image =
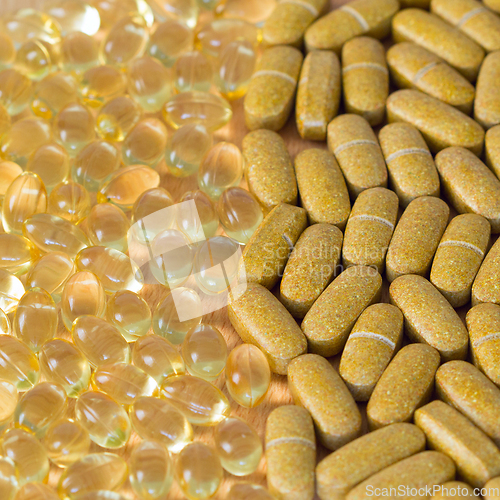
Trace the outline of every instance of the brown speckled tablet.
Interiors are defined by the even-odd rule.
[[[491,128],[486,132],[485,139],[485,150],[486,164],[495,174],[499,179],[500,173],[500,125]]]
[[[476,86],[476,96],[474,104],[474,117],[486,130],[496,125],[500,124],[500,91],[498,83],[500,78],[500,52],[495,52],[488,55],[485,59],[480,70]]]
[[[476,500],[480,497],[474,494],[474,489],[469,485],[461,481],[449,481],[440,485],[436,493],[432,495],[431,500],[458,500],[462,498],[470,500]]]
[[[498,239],[488,252],[479,270],[472,286],[471,301],[473,306],[485,302],[500,304],[500,239]]]

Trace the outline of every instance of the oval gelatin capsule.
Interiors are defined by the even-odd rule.
[[[276,6],[276,0],[253,0],[249,2],[245,0],[227,0],[226,2],[220,3],[216,6],[216,15],[229,19],[245,19],[259,26],[271,15]]]
[[[199,9],[198,4],[196,0],[148,0],[151,7],[156,18],[162,22],[166,19],[171,18],[184,22],[189,27],[194,28],[197,22]]]
[[[109,141],[115,141],[119,142],[123,141],[128,134],[141,118],[142,110],[138,103],[128,96],[122,95],[110,100],[100,109],[96,119],[96,129],[99,136],[103,139]]]
[[[69,104],[60,110],[55,118],[54,125],[54,135],[56,139],[68,152],[72,156],[77,155],[95,136],[95,127],[94,118],[90,110],[82,104],[75,102]]]
[[[207,194],[200,190],[185,192],[176,208],[176,223],[180,230],[193,242],[200,241],[215,236],[219,225],[219,218],[214,204]],[[185,204],[186,201],[193,201],[195,204]]]
[[[40,373],[40,368],[38,360],[35,354],[22,342],[16,338],[10,335],[0,335],[0,378],[16,386],[19,391],[25,391],[35,386],[38,381]]]
[[[28,106],[33,94],[33,85],[30,79],[25,75],[12,68],[0,71],[0,102],[11,116],[14,116],[19,114]]]
[[[100,25],[100,18],[98,10],[85,2],[78,0],[53,0],[47,4],[44,10],[51,17],[58,22],[62,30],[62,35],[72,32],[82,32],[90,36],[95,35],[99,29]]]
[[[96,39],[80,31],[76,31],[68,34],[63,37],[61,44],[61,64],[63,71],[79,76],[83,74],[91,68],[100,64],[99,57],[99,46]]]
[[[15,58],[16,53],[16,49],[12,40],[8,34],[4,33],[0,36],[0,71],[10,67]]]
[[[127,81],[125,75],[118,69],[112,66],[104,65],[100,66],[96,66],[86,71],[82,76],[79,82],[79,92],[84,104],[90,108],[99,108],[107,101],[124,93],[127,88]]]
[[[125,290],[125,291],[116,292],[108,301],[106,309],[106,316],[109,322],[118,328],[127,341],[132,342],[147,334],[151,326],[151,312],[148,303],[134,292]]]
[[[18,400],[18,391],[15,385],[3,379],[0,383],[0,433],[10,424],[17,406]],[[0,460],[0,470],[3,478],[2,462]],[[3,492],[1,485],[0,487],[0,492]],[[0,479],[0,485],[3,483]]]
[[[47,211],[51,214],[65,219],[76,224],[78,223],[89,214],[91,207],[91,201],[89,193],[82,185],[72,181],[64,181],[54,187],[49,196]]]
[[[16,500],[58,500],[58,496],[56,492],[51,486],[40,483],[28,483],[21,488],[18,492],[16,496]]]
[[[182,54],[193,49],[194,36],[193,30],[183,22],[176,19],[168,18],[159,24],[151,35],[147,50],[147,53],[158,60],[167,67],[171,67]]]
[[[38,252],[28,239],[16,234],[2,233],[0,235],[0,269],[4,270],[19,276],[25,274],[32,266],[38,256]]]
[[[265,488],[259,485],[250,483],[245,483],[237,483],[232,486],[228,493],[227,500],[273,500],[274,498]]]
[[[13,312],[16,308],[25,291],[23,283],[14,275],[0,268],[0,308],[7,314]]]
[[[86,219],[87,229],[87,233],[91,243],[97,246],[102,246],[112,248],[126,253],[128,247],[127,234],[130,227],[129,220],[121,209],[116,206],[109,203],[99,203],[93,207]]]
[[[213,63],[206,54],[198,51],[191,51],[183,54],[176,61],[173,69],[174,73],[174,84],[175,88],[178,93],[194,91],[204,92],[208,92],[211,88],[213,77]]]
[[[42,181],[49,194],[55,186],[67,179],[70,171],[70,157],[64,148],[56,143],[52,142],[40,146],[30,157],[26,166],[26,171],[32,172],[38,175]]]
[[[154,168],[158,163],[163,158],[167,141],[167,130],[164,124],[159,120],[155,118],[144,118],[133,127],[125,138],[122,144],[122,154],[123,162],[127,165],[147,165]]]
[[[0,161],[0,201],[2,201],[9,187],[16,178],[23,173],[23,169],[20,166],[13,162],[5,161]],[[0,138],[2,134],[0,130]]]
[[[38,81],[44,78],[52,71],[53,63],[51,56],[44,43],[38,40],[28,40],[18,49],[14,63],[14,67],[20,72],[28,76],[33,81]]]
[[[0,308],[0,335],[11,335],[11,333],[12,329],[10,320],[6,313],[2,310]]]

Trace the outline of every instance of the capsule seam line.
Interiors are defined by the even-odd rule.
[[[473,251],[482,257],[484,257],[484,253],[480,248],[473,244],[468,242],[457,240],[449,240],[444,242],[443,242],[438,245],[438,248],[446,246],[458,246],[469,249]]]
[[[297,83],[295,79],[291,76],[283,72],[275,70],[260,70],[253,74],[252,79],[257,77],[260,76],[276,76],[282,78],[291,82],[295,86]]]
[[[473,342],[473,347],[476,348],[483,344],[484,343],[491,340],[496,340],[500,339],[500,333],[496,332],[498,333],[493,333],[485,336]]]
[[[370,29],[369,25],[362,15],[353,8],[349,6],[343,5],[340,9],[352,15],[358,22],[362,28],[366,33]]]
[[[472,18],[484,12],[487,12],[487,9],[484,7],[478,7],[474,9],[465,14],[458,22],[456,26],[460,28],[468,21]]]
[[[377,340],[387,345],[393,349],[395,349],[396,345],[395,343],[383,335],[372,332],[364,331],[358,331],[360,332],[355,332],[351,333],[349,339],[354,338],[368,338],[372,339]]]
[[[350,217],[348,222],[349,222],[356,219],[373,221],[381,223],[387,226],[392,230],[394,229],[394,224],[392,223],[388,220],[384,218],[378,216],[366,214],[362,214]]]
[[[417,72],[412,80],[412,83],[416,84],[420,78],[421,79],[428,72],[441,63],[437,61],[430,63],[425,66],[418,71]]]
[[[425,154],[431,156],[431,154],[427,149],[423,148],[404,148],[389,155],[386,159],[386,163],[388,163],[397,158],[401,156],[403,156],[413,154]]]
[[[313,442],[307,439],[299,437],[285,437],[281,438],[274,439],[266,443],[266,450],[273,446],[277,446],[283,444],[301,444],[309,447],[315,450],[317,445]]]
[[[288,3],[295,4],[303,7],[309,11],[315,18],[319,16],[319,13],[317,9],[313,6],[308,3],[309,2],[298,0],[281,0],[281,4]]]
[[[342,69],[342,73],[344,74],[349,71],[351,70],[364,68],[368,68],[375,69],[381,71],[385,74],[389,74],[387,68],[382,65],[377,63],[367,62],[361,62],[359,63],[354,63],[347,66]]]
[[[373,145],[377,146],[377,144],[375,141],[371,140],[363,139],[365,140],[361,139],[360,140],[356,140],[350,141],[337,147],[334,151],[334,155],[338,154],[346,149],[359,145]]]

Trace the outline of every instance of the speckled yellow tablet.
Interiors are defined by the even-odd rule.
[[[479,157],[482,151],[484,139],[484,130],[478,123],[457,109],[417,90],[406,89],[394,92],[389,97],[387,103],[388,122],[406,122],[415,126],[422,134],[432,152],[436,153],[445,148],[452,146],[466,147]]]
[[[381,499],[390,497],[390,492],[399,492],[397,498],[404,499],[423,499],[428,497],[423,493],[426,487],[432,488],[435,484],[440,484],[455,478],[455,467],[453,461],[442,453],[434,451],[424,451],[394,464],[388,467],[359,484],[346,496],[346,500],[354,500]],[[422,494],[414,494],[420,490]]]
[[[283,45],[269,48],[264,51],[251,80],[244,102],[245,123],[250,130],[264,128],[277,131],[283,127],[289,116],[293,106],[296,88],[303,57],[301,52],[293,47]]]
[[[258,283],[268,288],[272,288],[280,278],[293,248],[300,235],[307,226],[307,218],[305,209],[282,203],[278,205],[266,216],[245,247],[238,271],[239,280]]]
[[[284,500],[312,500],[315,491],[314,476],[314,470],[316,454],[316,441],[312,419],[306,410],[297,406],[279,406],[270,413],[266,423],[266,432],[265,436],[267,467],[267,482],[270,493],[276,498],[280,498]],[[296,460],[299,455],[301,460]]]
[[[484,217],[473,214],[463,214],[452,219],[445,232],[437,248],[431,268],[430,281],[450,303],[455,308],[460,307],[469,302],[471,294],[472,284],[483,260],[489,242],[491,227],[489,223]]]
[[[438,397],[458,410],[472,421],[475,425],[481,429],[499,446],[500,442],[500,399],[500,390],[482,373],[472,364],[465,361],[454,360],[444,364],[439,368],[436,374],[436,393]]]
[[[328,224],[314,224],[306,229],[299,238],[286,265],[280,285],[280,300],[295,318],[303,318],[312,305],[328,285],[338,269],[343,238],[342,232],[335,226]]]
[[[386,252],[393,233],[397,217],[399,200],[395,193],[385,188],[371,188],[360,193],[353,206],[345,231],[344,243],[342,253],[344,267],[355,265],[375,266],[381,274],[384,269]]]
[[[398,196],[400,204],[405,207],[414,199],[421,196],[434,196],[439,197],[440,189],[439,177],[431,154],[426,143],[419,131],[412,125],[404,123],[394,123],[385,126],[380,130],[379,139],[387,166],[391,186]]]
[[[500,233],[500,181],[483,162],[467,149],[455,147],[450,147],[437,154],[435,158],[436,166],[441,178],[443,189],[455,209],[460,213],[474,213],[482,216],[490,222],[492,233]]]
[[[485,151],[486,163],[489,168],[493,171],[498,179],[500,176],[500,125],[491,128],[486,132],[485,139]]]
[[[307,212],[309,224],[322,223],[327,223],[335,225],[343,230],[346,224],[351,208],[348,190],[343,175],[333,154],[325,150],[313,148],[305,150],[298,154],[295,159],[295,170],[302,206]]]
[[[284,141],[279,134],[270,130],[260,129],[248,133],[244,138],[242,144],[242,152],[245,160],[244,173],[250,191],[265,208],[270,209],[282,202],[294,205],[297,203],[297,186],[293,164]]]
[[[396,227],[387,252],[386,265],[387,278],[391,282],[399,276],[410,274],[416,274],[424,276],[428,273],[434,255],[448,222],[449,209],[446,203],[440,198],[426,196],[414,199],[407,207],[403,213]]]
[[[381,123],[385,116],[385,105],[389,92],[389,77],[385,55],[385,50],[381,42],[371,37],[356,37],[345,44],[342,49],[342,83],[345,108],[347,112],[361,115],[373,126]]]
[[[354,114],[345,114],[337,117],[328,125],[327,131],[328,147],[335,156],[344,175],[351,197],[355,198],[363,190],[375,187],[387,187],[387,171],[384,159],[377,139],[368,122],[361,116]]]
[[[436,400],[415,411],[415,424],[422,429],[426,436],[428,445],[433,449],[444,453],[454,460],[458,474],[472,486],[480,488],[490,479],[500,474],[500,451],[486,435],[458,411],[441,401]]]
[[[465,34],[484,48],[488,52],[500,49],[500,18],[484,6],[480,1],[474,0],[431,0],[431,11],[439,16],[452,25],[456,27]]]
[[[403,315],[397,307],[384,303],[370,305],[365,309],[356,322],[349,336],[340,360],[339,373],[356,401],[368,401],[376,385],[394,354],[399,348],[403,333]]]
[[[494,383],[500,388],[500,306],[489,303],[483,303],[475,306],[470,309],[466,316],[466,323],[469,334],[473,363]]]
[[[272,371],[283,375],[287,373],[288,364],[295,357],[307,352],[307,342],[300,328],[287,310],[271,292],[259,284],[250,283],[246,285],[240,285],[241,289],[236,289],[228,304],[228,315],[232,325],[244,342],[253,344],[260,348],[268,359]]]
[[[343,446],[359,436],[361,432],[361,415],[355,402],[341,378],[328,361],[323,357],[313,354],[306,354],[297,358],[289,365],[287,380],[295,403],[307,409],[312,416],[320,441],[329,449],[334,450]]]
[[[420,45],[441,58],[456,69],[470,81],[475,82],[481,64],[485,55],[484,50],[467,36],[457,29],[435,15],[420,9],[410,8],[401,11],[395,15],[392,24],[392,33],[395,43],[407,41]]]
[[[497,240],[487,254],[477,274],[472,287],[471,298],[471,302],[473,306],[482,303],[494,303],[500,305],[500,288],[498,285],[500,282],[500,239]]]
[[[301,327],[308,340],[309,351],[327,357],[332,356],[340,352],[344,346],[348,336],[357,319],[366,307],[379,300],[381,291],[382,279],[380,275],[374,268],[363,266],[352,266],[341,273],[326,289],[315,302],[304,318]]]
[[[435,493],[432,495],[431,500],[457,500],[461,498],[465,498],[471,500],[476,500],[480,497],[476,496],[472,487],[466,483],[461,481],[449,481],[440,485],[434,489]]]
[[[425,446],[425,436],[416,426],[408,423],[398,423],[377,430],[360,437],[324,458],[316,467],[317,491],[321,500],[343,500],[348,492],[355,486],[383,469],[408,457],[424,450]]]
[[[324,141],[326,137],[327,126],[333,117],[337,115],[340,99],[341,80],[340,73],[340,63],[336,54],[332,51],[319,50],[308,53],[303,64],[298,85],[296,107],[296,120],[298,132],[302,138],[307,139]]]
[[[494,11],[498,13],[500,13],[500,0],[483,0],[483,3],[489,8]]]
[[[448,302],[431,283],[421,276],[413,275],[406,275],[398,278],[392,283],[389,290],[391,302],[401,309],[405,319],[405,332],[413,341],[425,343],[430,345],[439,351],[443,360],[456,359],[464,359],[467,353],[468,343],[468,333],[461,319]]]
[[[263,43],[266,45],[291,45],[301,49],[304,34],[307,28],[322,12],[328,0],[281,0],[267,19],[264,24],[262,30]]]
[[[474,106],[474,117],[486,130],[496,125],[500,124],[500,90],[498,84],[500,77],[500,52],[497,51],[488,55],[485,59],[480,70],[476,86],[476,96]]]
[[[305,44],[308,51],[315,49],[329,49],[339,53],[344,43],[356,36],[367,35],[380,39],[385,38],[390,32],[391,19],[399,9],[399,4],[397,0],[355,0],[333,11],[316,21],[305,32]]]
[[[486,500],[500,500],[500,476],[491,480],[486,483],[485,487],[485,491],[483,497]],[[498,6],[500,10],[500,2]]]

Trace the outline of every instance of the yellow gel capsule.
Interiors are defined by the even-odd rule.
[[[43,344],[54,337],[57,331],[58,321],[58,310],[50,294],[41,288],[35,288],[27,291],[20,300],[17,307],[13,323],[13,329],[16,336],[35,352],[39,352]]]
[[[118,69],[112,66],[106,65],[92,67],[84,73],[79,83],[79,91],[84,103],[91,108],[98,108],[102,106],[104,102],[117,96],[125,93],[127,85],[126,79],[123,73]]]
[[[96,39],[80,31],[75,31],[66,35],[62,40],[61,45],[61,64],[62,68],[65,72],[79,76],[83,74],[88,70],[100,64],[99,57],[99,46]]]
[[[89,363],[82,352],[74,344],[62,339],[54,339],[44,344],[39,355],[39,361],[42,373],[47,381],[56,384],[64,388],[68,397],[76,397],[88,388],[90,381],[91,371]]]
[[[9,382],[2,380],[0,383],[0,431],[3,431],[10,424],[17,406],[18,400],[18,392],[16,386]],[[3,491],[1,486],[2,468],[3,463],[0,460],[0,493]]]
[[[259,485],[254,484],[250,483],[235,483],[231,488],[225,500],[273,500],[274,498],[265,488]]]
[[[70,158],[66,150],[58,144],[53,142],[49,142],[36,149],[29,158],[25,170],[38,175],[46,188],[47,193],[50,193],[54,187],[67,179],[70,169]]]
[[[194,34],[192,29],[183,22],[175,19],[167,19],[158,25],[151,36],[147,50],[148,54],[158,60],[167,67],[171,67],[180,56],[184,53],[192,50],[194,42]]]
[[[12,121],[10,116],[7,110],[4,105],[0,103],[0,138],[8,132],[9,132],[12,124]]]
[[[70,155],[75,156],[95,137],[95,127],[93,115],[87,107],[81,104],[75,102],[68,105],[61,109],[55,118],[54,127],[54,135],[57,141],[67,150]]]
[[[148,2],[151,7],[156,18],[161,21],[165,21],[166,19],[171,18],[181,21],[191,28],[195,27],[197,23],[199,10],[198,5],[196,0],[148,0]]]
[[[123,162],[127,165],[132,165],[136,164],[154,167],[160,162],[164,155],[165,149],[167,142],[167,130],[165,126],[159,119],[153,118],[146,118],[139,121],[132,129],[125,138],[122,144],[122,154]]]
[[[16,308],[25,291],[23,283],[14,275],[0,268],[0,308],[7,314],[13,312]]]
[[[184,125],[193,123],[203,125],[210,133],[219,129],[229,122],[232,116],[232,110],[230,105],[224,98],[207,92],[193,91],[189,91],[176,95],[165,104],[163,110],[163,116],[167,123],[176,129]]]
[[[207,194],[200,190],[185,192],[181,199],[176,212],[176,223],[180,230],[193,242],[204,240],[215,235],[219,225],[219,218],[215,206]],[[194,201],[194,208],[191,203],[187,206],[181,202]]]
[[[148,333],[151,326],[151,312],[149,306],[145,300],[135,293],[130,291],[124,290],[115,293],[108,301],[106,309],[106,316],[109,322],[114,325],[128,342],[134,342]]]
[[[26,392],[19,401],[14,416],[14,425],[31,432],[39,439],[44,436],[50,424],[62,416],[67,407],[66,394],[64,390],[61,386],[47,382],[42,382]]]
[[[93,367],[114,363],[128,363],[130,359],[130,349],[127,343],[123,338],[115,327],[104,320],[95,316],[86,315],[78,317],[74,322],[72,329],[72,336],[74,344],[79,348]]]
[[[0,310],[0,335],[11,335],[12,331],[11,323],[9,318],[5,312],[1,309]]]
[[[16,386],[19,391],[23,391],[35,386],[39,378],[39,373],[40,369],[37,357],[24,343],[12,336],[8,335],[0,335],[0,378]]]
[[[6,32],[11,38],[17,48],[30,39],[38,39],[51,44],[59,43],[61,37],[59,24],[45,13],[34,9],[27,8],[18,11],[3,18],[3,26]]]
[[[0,70],[10,67],[14,60],[15,59],[16,51],[14,44],[10,36],[4,33],[0,33]]]
[[[20,166],[13,162],[5,161],[0,161],[0,201],[1,203],[9,187],[16,178],[23,173],[23,169]]]
[[[59,467],[66,468],[72,464],[88,455],[91,443],[89,435],[86,429],[78,422],[67,419],[62,419],[52,423],[47,430],[42,443],[47,451],[47,454],[51,462]]]
[[[38,40],[29,40],[21,46],[17,52],[14,64],[15,69],[21,73],[29,77],[31,80],[38,81],[46,77],[52,70],[53,66],[53,62],[50,54],[43,42]]]
[[[77,100],[78,96],[78,90],[76,80],[70,75],[63,72],[57,72],[47,76],[42,80],[36,84],[35,90],[31,102],[31,109],[34,114],[39,117],[50,121],[63,107]]]
[[[63,36],[71,32],[82,32],[93,37],[98,32],[100,25],[100,16],[98,10],[81,0],[52,0],[45,5],[44,12],[51,16],[54,20],[58,22]]]
[[[94,491],[87,493],[82,494],[78,496],[75,500],[129,500],[129,497],[126,497],[119,493],[107,490],[97,490],[99,491]]]
[[[223,477],[223,470],[221,466],[220,461],[214,449],[204,443],[196,442],[185,447],[178,456],[175,466],[175,474],[177,482],[185,496],[191,500],[203,500],[213,497],[218,490]]]
[[[91,201],[89,193],[84,186],[73,181],[65,181],[55,186],[49,196],[47,209],[48,213],[55,215],[76,224],[89,214],[91,207]]]
[[[213,76],[213,65],[211,60],[204,54],[198,51],[192,51],[182,54],[176,61],[174,67],[174,84],[178,93],[193,91],[197,91],[208,92],[212,84]]]
[[[148,26],[152,26],[154,22],[154,16],[152,11],[148,4],[145,0],[89,0],[88,3],[97,9],[100,15],[101,21],[101,27],[107,30],[112,27],[116,20],[129,15],[136,14],[143,18],[147,25]]]
[[[142,439],[149,440],[153,440],[161,442],[171,453],[177,453],[193,440],[193,430],[191,425],[183,414],[173,406],[167,402],[161,399],[150,397],[142,397],[137,399],[130,409],[130,418],[135,430]]]
[[[59,498],[56,492],[52,487],[45,484],[39,483],[28,483],[21,488],[18,492],[15,498],[17,500],[58,500]]]
[[[124,140],[127,135],[138,122],[140,119],[142,111],[138,103],[128,96],[118,96],[105,103],[100,110],[96,120],[96,126],[98,135],[103,139],[110,141],[115,141],[120,142]]]
[[[121,209],[116,206],[109,203],[101,203],[93,206],[86,220],[88,237],[93,245],[103,246],[115,249],[122,252],[126,252],[128,247],[127,234],[130,224],[128,219]]]
[[[33,85],[31,81],[27,76],[12,68],[8,68],[0,72],[0,104],[2,104],[10,115],[13,116],[20,114],[29,104],[31,100],[33,92]]]
[[[244,19],[254,24],[259,25],[263,23],[268,18],[275,8],[277,4],[277,0],[229,0],[220,3],[216,8],[216,14],[226,18],[231,18]]]
[[[25,274],[33,265],[39,254],[38,252],[28,239],[16,234],[0,233],[0,268],[13,274],[19,276]]]
[[[71,330],[74,320],[79,317],[84,315],[103,316],[105,311],[106,299],[104,289],[98,277],[92,273],[93,272],[82,271],[74,274],[68,279],[63,288],[61,299],[61,316],[67,329]]]

